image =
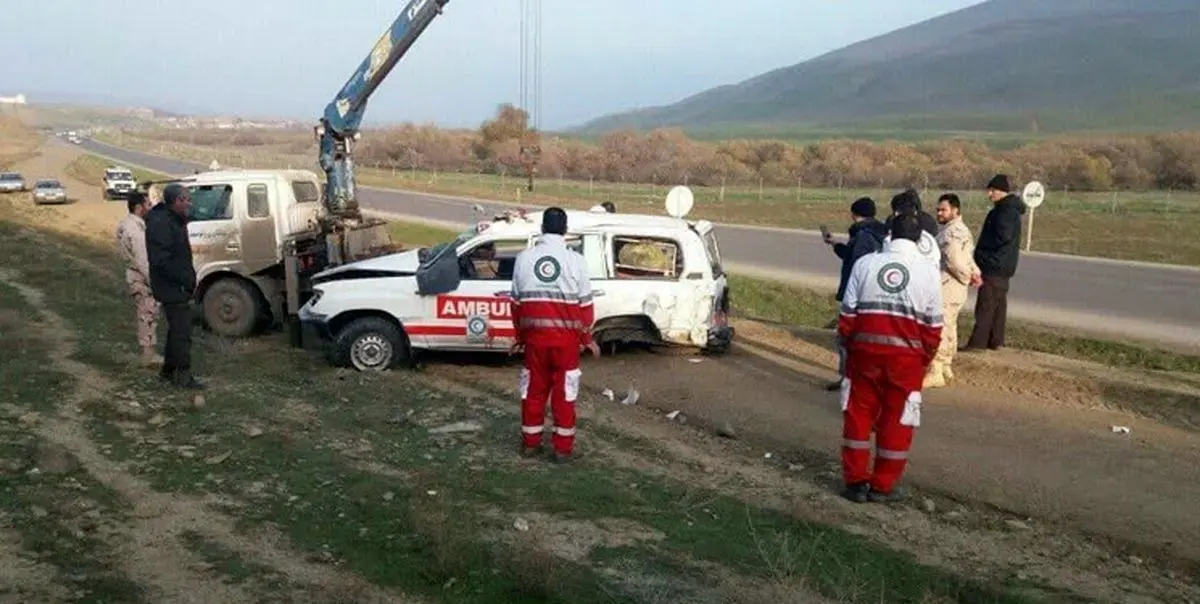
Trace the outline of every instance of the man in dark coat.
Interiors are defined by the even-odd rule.
[[[1020,251],[1021,223],[1026,206],[1019,196],[1011,193],[1009,179],[1005,174],[997,174],[986,186],[987,197],[994,205],[985,218],[974,252],[974,259],[980,270],[982,279],[974,311],[975,323],[973,331],[967,343],[961,350],[997,349],[1004,346],[1007,311],[1007,296],[1011,279],[1015,274],[1018,264]]]
[[[187,223],[191,201],[189,189],[177,183],[166,185],[163,191],[163,202],[153,207],[146,215],[146,243],[152,295],[161,304],[168,326],[161,377],[177,386],[190,389],[204,388],[191,374],[191,313],[190,304],[196,288],[196,276],[188,234]]]
[[[844,243],[833,241],[832,237],[825,237],[825,242],[832,246],[834,252],[841,260],[840,282],[834,299],[841,303],[854,263],[861,257],[880,250],[886,235],[886,226],[876,219],[876,207],[874,201],[868,197],[858,199],[851,204],[850,211],[853,222],[849,229],[849,240]],[[845,377],[845,350],[838,342],[839,364],[839,377]],[[827,390],[833,391],[840,388],[841,378],[827,385]]]

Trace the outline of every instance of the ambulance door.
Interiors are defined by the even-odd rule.
[[[530,237],[500,238],[483,241],[460,254],[461,285],[454,291],[436,297],[436,318],[446,336],[439,337],[441,348],[464,350],[506,350],[512,345],[515,333],[511,315],[511,302],[508,295],[512,286],[512,274],[516,256],[530,244]]]

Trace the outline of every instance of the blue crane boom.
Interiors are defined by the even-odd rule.
[[[353,146],[359,135],[359,130],[367,103],[371,95],[432,21],[440,14],[449,0],[410,0],[407,6],[378,40],[370,52],[325,110],[319,124],[313,129],[319,145],[319,162],[326,175],[324,204],[332,215],[340,217],[358,216],[353,157]]]

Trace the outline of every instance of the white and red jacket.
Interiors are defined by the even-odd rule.
[[[591,330],[594,318],[592,289],[583,256],[567,247],[563,235],[542,234],[533,246],[521,252],[515,259],[511,295],[511,312],[517,342],[527,345],[547,346],[586,345],[592,341]]]
[[[942,328],[942,299],[939,267],[926,257],[915,243],[907,240],[894,240],[881,252],[864,256],[853,267],[841,304],[838,331],[848,349],[881,354],[908,354],[920,356],[927,362],[932,359],[939,345]]]

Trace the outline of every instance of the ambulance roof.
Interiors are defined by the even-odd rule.
[[[607,228],[623,228],[677,230],[681,228],[686,229],[691,224],[708,226],[706,221],[691,222],[681,218],[643,214],[602,213],[576,210],[566,210],[569,232],[576,232],[588,230],[603,230]],[[514,217],[510,220],[499,219],[492,222],[486,232],[495,233],[521,235],[540,232],[543,211],[527,212],[524,219]]]

